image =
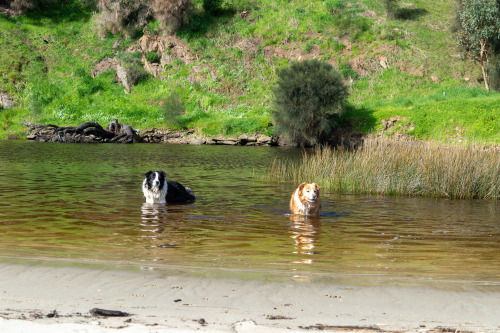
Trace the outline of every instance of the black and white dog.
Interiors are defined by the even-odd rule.
[[[145,178],[142,185],[143,193],[146,198],[146,203],[154,204],[157,203],[189,203],[194,201],[196,197],[192,190],[188,187],[185,187],[178,182],[172,181],[166,179],[166,173],[163,171],[150,171],[145,174]]]

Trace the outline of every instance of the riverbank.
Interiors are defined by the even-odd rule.
[[[370,286],[352,285],[295,282],[291,281],[275,282],[213,278],[201,278],[178,275],[174,272],[136,271],[113,269],[93,269],[35,265],[0,264],[3,279],[0,283],[0,328],[2,332],[168,332],[296,332],[320,330],[366,332],[372,331],[447,332],[492,332],[500,329],[500,320],[497,314],[500,303],[500,292],[496,290],[487,290],[445,285],[439,288],[374,285]],[[90,315],[89,310],[94,308],[111,309],[130,313],[129,317],[95,317]]]

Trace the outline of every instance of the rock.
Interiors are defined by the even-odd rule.
[[[20,138],[16,135],[9,134],[8,136],[8,140],[19,140]]]
[[[271,137],[266,135],[261,134],[257,136],[257,142],[264,144],[266,143],[270,143],[272,142],[272,138]]]
[[[93,78],[99,75],[104,72],[116,67],[116,66],[118,62],[115,58],[111,58],[107,57],[105,58],[95,65],[94,70],[91,75]]]
[[[124,87],[127,94],[131,93],[132,87],[130,77],[125,67],[124,68],[121,64],[117,64],[116,69],[116,73],[119,81]]]
[[[121,39],[118,39],[113,43],[112,48],[115,49],[120,45],[123,40],[123,38],[119,38]]]
[[[160,62],[161,66],[164,67],[169,64],[172,63],[173,59],[170,55],[163,53],[161,57]]]
[[[140,38],[138,42],[139,46],[143,52],[145,52],[149,51],[150,38],[149,35],[145,34]]]
[[[235,332],[239,333],[246,332],[255,332],[259,331],[257,324],[252,320],[245,320],[247,321],[243,321],[235,323],[233,328]]]
[[[385,68],[383,69],[388,69],[389,67],[389,65],[387,57],[382,56],[381,58],[380,56],[380,62],[379,62],[381,67]]]
[[[150,63],[145,60],[144,61],[144,69],[148,72],[153,76],[161,79],[162,73],[162,68],[157,64]]]
[[[187,143],[191,145],[201,145],[205,144],[205,140],[201,138],[200,138],[192,137],[194,138],[189,138],[187,139]]]
[[[14,98],[6,93],[0,93],[0,104],[4,109],[8,109],[11,108],[14,104]]]

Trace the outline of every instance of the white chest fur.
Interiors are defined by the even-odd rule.
[[[160,190],[159,186],[153,186],[149,190],[147,186],[147,181],[146,178],[143,182],[143,193],[146,199],[146,203],[152,204],[159,203],[166,203],[166,195],[168,186],[166,180],[162,189]]]
[[[303,203],[300,199],[298,193],[298,188],[295,192],[294,197],[295,206],[297,207],[302,214],[309,215],[310,211],[310,204],[307,202]]]

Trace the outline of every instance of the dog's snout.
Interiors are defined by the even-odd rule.
[[[153,183],[154,186],[159,186],[160,185],[160,181],[158,180],[154,180]]]

